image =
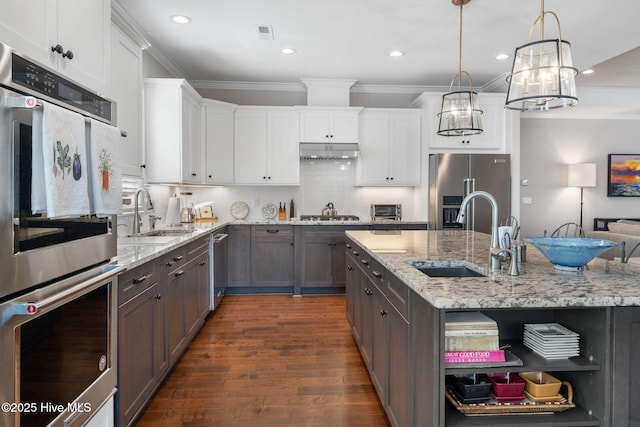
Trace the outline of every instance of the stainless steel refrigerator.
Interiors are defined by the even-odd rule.
[[[481,190],[491,193],[496,199],[498,203],[498,217],[502,218],[510,215],[511,199],[510,155],[506,154],[470,154],[443,153],[429,155],[429,229],[463,228],[482,232],[491,233],[491,205],[486,199],[477,198],[468,206],[467,221],[464,226],[455,222],[463,198],[471,192]]]

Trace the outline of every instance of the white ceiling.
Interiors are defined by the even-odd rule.
[[[357,79],[359,85],[448,86],[458,69],[459,9],[447,0],[117,0],[155,50],[162,53],[173,70],[189,80],[214,85],[223,82],[266,82],[299,84],[301,78]],[[578,84],[586,86],[640,87],[640,31],[637,26],[640,15],[640,2],[636,0],[546,0],[545,9],[555,12],[560,20],[563,37],[572,44],[574,66],[580,70],[595,68],[595,74],[578,77]],[[503,82],[504,76],[511,68],[511,60],[497,61],[494,57],[501,52],[513,55],[515,47],[525,43],[531,26],[541,10],[538,0],[473,0],[463,8],[463,40],[462,67],[471,74],[475,88],[489,88]],[[257,25],[272,25],[274,40],[263,40],[258,37]],[[550,15],[546,15],[545,38],[558,38],[554,21]],[[170,15],[184,14],[192,18],[191,24],[180,25],[170,22]],[[284,56],[278,52],[283,46],[297,49],[296,55]],[[395,49],[406,52],[401,58],[389,58],[388,52]],[[534,40],[539,37],[535,30]]]

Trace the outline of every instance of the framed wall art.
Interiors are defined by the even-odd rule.
[[[640,154],[608,154],[608,197],[640,197]]]

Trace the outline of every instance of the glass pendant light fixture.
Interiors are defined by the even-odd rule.
[[[541,111],[558,108],[574,106],[579,102],[576,93],[575,77],[578,69],[573,68],[570,43],[562,39],[559,19],[554,12],[544,10],[544,0],[541,0],[541,12],[534,22],[529,33],[528,42],[515,50],[514,60],[512,70],[507,79],[509,84],[505,108],[523,111]],[[544,27],[546,14],[554,17],[557,24],[558,34],[558,39],[545,39]],[[531,42],[531,38],[537,24],[540,28],[540,40]]]
[[[438,115],[439,119],[439,125],[437,134],[443,136],[463,136],[479,134],[483,132],[481,120],[481,116],[483,112],[479,107],[478,97],[477,93],[473,91],[473,85],[471,77],[468,72],[462,70],[462,10],[464,5],[468,4],[472,0],[452,0],[453,5],[460,7],[460,14],[459,51],[459,62],[458,73],[454,76],[449,89],[449,93],[443,94],[441,110]],[[462,81],[464,75],[468,80],[468,90],[462,90]]]

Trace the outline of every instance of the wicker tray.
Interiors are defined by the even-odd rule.
[[[511,415],[524,414],[551,414],[555,412],[560,412],[576,407],[574,403],[564,397],[558,401],[552,402],[537,402],[528,398],[518,402],[500,403],[493,399],[484,403],[472,404],[466,404],[459,402],[453,393],[447,390],[445,394],[447,399],[457,410],[465,415],[470,416]]]

